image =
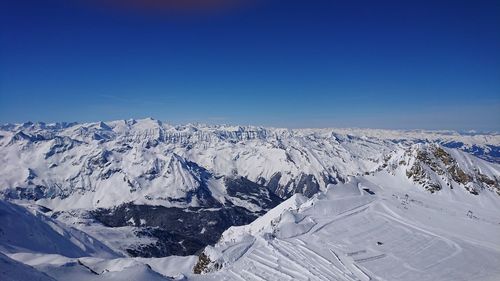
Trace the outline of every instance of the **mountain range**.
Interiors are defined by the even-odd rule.
[[[0,229],[0,248],[4,259],[21,267],[28,265],[45,278],[63,279],[72,274],[87,281],[87,272],[105,280],[112,280],[129,269],[142,278],[198,278],[292,280],[300,279],[329,280],[399,279],[404,280],[416,279],[419,272],[430,270],[427,281],[443,272],[420,260],[440,261],[448,266],[448,254],[457,256],[454,271],[466,264],[486,268],[489,275],[468,274],[464,280],[498,277],[492,262],[499,260],[497,215],[500,199],[500,135],[496,133],[461,133],[450,131],[351,129],[292,129],[200,124],[172,125],[149,119],[86,123],[40,123],[6,124],[0,126],[0,184],[2,225],[8,219],[12,222]],[[467,259],[457,252],[488,257],[489,261],[481,265]],[[464,230],[464,218],[477,224],[485,233]],[[408,270],[383,270],[391,260]],[[458,228],[439,225],[446,219],[455,222]],[[457,243],[448,233],[465,232]],[[424,264],[412,264],[411,252]],[[409,243],[390,244],[397,239],[410,239]],[[296,268],[286,267],[288,262],[297,262]],[[56,263],[45,257],[57,254]],[[20,232],[31,236],[13,238]],[[426,252],[433,247],[443,253]],[[376,233],[382,241],[371,241]],[[34,256],[43,254],[45,258],[39,261]],[[27,225],[40,225],[31,231]],[[180,268],[177,273],[169,264]]]

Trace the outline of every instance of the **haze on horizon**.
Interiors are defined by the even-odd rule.
[[[93,121],[153,117],[173,124],[194,122],[261,125],[279,127],[350,127],[404,129],[500,130],[500,2],[496,1],[317,1],[245,0],[145,0],[62,1],[8,0],[0,3],[0,123],[34,121]]]

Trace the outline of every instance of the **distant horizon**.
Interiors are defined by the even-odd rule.
[[[413,132],[423,131],[428,132],[453,132],[461,134],[479,135],[488,134],[500,134],[500,131],[494,130],[488,130],[484,131],[472,129],[465,130],[447,129],[437,129],[415,128],[391,128],[369,127],[336,127],[332,126],[328,127],[296,127],[274,126],[270,126],[255,124],[231,123],[222,123],[224,122],[216,123],[209,123],[201,121],[186,122],[182,123],[171,122],[168,120],[164,120],[152,117],[145,117],[141,118],[131,118],[107,120],[76,121],[50,121],[52,122],[28,120],[23,122],[0,122],[0,126],[13,125],[36,124],[52,125],[55,124],[65,124],[69,126],[89,124],[93,124],[101,122],[105,123],[121,121],[128,121],[135,120],[133,121],[151,120],[158,121],[166,125],[177,126],[197,125],[210,127],[225,126],[229,126],[252,127],[268,129],[280,129],[297,130],[318,129],[361,130],[385,130],[390,131]]]

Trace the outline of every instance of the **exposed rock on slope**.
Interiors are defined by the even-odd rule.
[[[420,144],[412,146],[402,153],[395,154],[392,159],[388,160],[389,169],[395,170],[401,167],[406,170],[407,177],[417,183],[421,184],[424,188],[433,193],[447,187],[452,189],[455,187],[464,188],[472,194],[478,195],[481,190],[490,190],[495,192],[500,196],[500,170],[498,165],[489,163],[463,152],[446,148],[436,144]]]

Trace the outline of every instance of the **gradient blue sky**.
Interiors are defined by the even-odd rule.
[[[0,5],[0,123],[32,121],[89,121],[152,117],[174,123],[198,122],[248,124],[287,127],[350,127],[500,130],[500,1],[336,1],[256,0],[252,1],[206,0],[173,0],[43,0],[5,0]]]

